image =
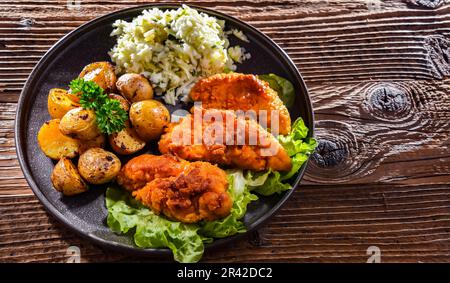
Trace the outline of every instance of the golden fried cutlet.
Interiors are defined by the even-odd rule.
[[[176,176],[167,178],[158,178],[148,183],[141,189],[134,193],[135,197],[145,205],[151,208],[157,214],[164,213],[168,218],[188,223],[193,223],[203,220],[212,221],[223,217],[229,214],[232,206],[232,202],[231,198],[227,192],[228,184],[225,172],[216,166],[206,162],[193,162],[188,166],[184,172]]]
[[[118,177],[118,183],[132,192],[134,197],[157,214],[163,214],[171,219],[187,223],[192,223],[204,220],[210,221],[225,217],[229,214],[232,206],[232,200],[228,192],[228,181],[224,171],[216,166],[206,162],[187,162],[168,155],[158,156],[145,154],[129,160],[122,169]]]
[[[202,101],[202,108],[210,108],[234,110],[241,110],[245,111],[252,110],[256,111],[257,116],[259,110],[267,110],[267,127],[270,128],[274,113],[270,111],[277,111],[279,123],[279,133],[285,135],[289,133],[291,129],[291,119],[288,111],[276,92],[270,87],[268,83],[259,79],[254,75],[249,74],[232,73],[228,74],[218,74],[199,80],[193,87],[190,92],[190,97],[195,101]]]
[[[123,166],[117,177],[117,183],[129,191],[133,191],[144,187],[149,182],[157,178],[165,178],[175,176],[183,172],[189,163],[174,156],[168,155],[163,155],[159,156],[147,154],[143,154],[132,159]]]
[[[213,109],[202,109],[194,106],[194,114],[190,114],[183,118],[177,123],[171,123],[166,130],[159,142],[159,151],[164,154],[169,153],[184,159],[191,161],[205,161],[245,169],[260,171],[268,169],[272,169],[278,171],[287,171],[291,169],[291,161],[286,151],[274,136],[261,127],[256,121],[243,118],[235,115],[233,111]],[[196,117],[195,111],[200,111],[201,123],[196,121]]]

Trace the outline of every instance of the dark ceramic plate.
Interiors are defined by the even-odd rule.
[[[20,97],[16,114],[15,137],[17,152],[21,167],[28,182],[35,194],[50,213],[75,232],[103,246],[144,255],[170,255],[169,249],[142,249],[135,247],[129,237],[115,234],[109,230],[106,224],[107,211],[104,202],[105,187],[93,188],[86,193],[73,197],[64,197],[52,187],[50,180],[53,162],[42,153],[37,144],[37,133],[41,125],[50,118],[47,109],[47,97],[49,89],[57,87],[66,88],[69,82],[76,77],[84,66],[91,62],[109,60],[108,51],[115,43],[115,38],[109,36],[112,30],[112,23],[118,19],[130,20],[147,8],[157,7],[162,9],[177,8],[177,5],[146,5],[116,12],[91,21],[65,36],[48,51],[33,70],[25,85]],[[237,72],[257,74],[275,73],[288,79],[294,84],[297,96],[295,104],[290,111],[293,120],[301,115],[310,130],[310,135],[313,136],[313,112],[305,84],[296,67],[283,50],[267,37],[249,25],[229,16],[211,10],[195,7],[196,9],[226,21],[226,29],[235,28],[242,30],[249,38],[250,43],[241,42],[230,36],[231,43],[241,45],[252,54],[252,58],[239,65]],[[244,221],[249,231],[253,230],[276,212],[295,190],[290,190],[283,194],[270,197],[262,197],[250,205]],[[239,235],[218,240],[207,245],[207,249],[235,240]],[[301,169],[296,179],[292,181],[292,186],[297,187],[304,173],[306,163]]]

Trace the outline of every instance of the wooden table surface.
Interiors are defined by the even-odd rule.
[[[238,262],[254,261],[325,262],[367,262],[372,251],[381,253],[381,262],[450,262],[450,154],[449,150],[450,116],[450,0],[408,0],[402,1],[324,0],[267,0],[249,1],[245,0],[215,1],[203,0],[196,3],[232,15],[253,25],[276,41],[293,59],[306,81],[314,106],[319,146],[311,161],[301,186],[270,222],[247,238],[205,255],[204,261]],[[24,83],[35,64],[52,45],[65,34],[91,19],[121,9],[150,1],[82,0],[79,9],[67,4],[68,0],[0,0],[0,262],[67,262],[68,246],[80,247],[81,262],[116,261],[152,261],[156,258],[139,258],[100,248],[70,232],[46,212],[26,183],[17,160],[14,145],[14,117],[18,98]]]

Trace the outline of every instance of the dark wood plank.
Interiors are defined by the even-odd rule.
[[[366,251],[369,246],[378,246],[381,250],[383,262],[450,261],[448,245],[450,241],[450,193],[447,186],[393,186],[389,188],[382,186],[369,185],[365,186],[342,186],[337,189],[333,186],[324,186],[320,188],[313,186],[301,186],[299,189],[281,210],[266,226],[247,238],[239,241],[231,246],[221,248],[205,255],[204,261],[244,262],[249,261],[286,261],[307,262],[311,261],[366,262],[368,257]],[[79,238],[48,216],[39,202],[33,196],[0,198],[0,261],[29,262],[50,261],[63,262],[68,259],[66,252],[69,246],[79,246],[81,250],[81,260],[85,262],[127,260],[134,261],[155,260],[130,257],[111,251],[105,251]]]
[[[313,99],[316,119],[317,135],[320,142],[304,180],[317,184],[334,184],[338,183],[353,184],[381,183],[388,184],[450,184],[450,156],[448,152],[450,127],[449,99],[450,87],[449,80],[433,81],[398,81],[368,82],[338,86],[330,84],[311,88],[310,92]]]
[[[270,36],[285,49],[294,60],[309,84],[328,82],[331,78],[334,83],[342,83],[366,80],[407,79],[441,79],[449,75],[448,62],[450,7],[446,5],[434,10],[373,10],[366,5],[366,14],[350,14],[346,11],[337,10],[335,14],[319,17],[313,13],[305,18],[298,15],[294,18],[286,18],[285,12],[290,8],[283,3],[276,13],[268,7],[258,6],[260,13],[251,13],[251,18],[243,18]],[[98,9],[91,9],[88,3],[81,16],[78,11],[72,15],[55,11],[54,16],[49,16],[50,12],[46,10],[43,16],[39,11],[45,6],[35,7],[36,12],[28,16],[11,11],[0,23],[0,47],[0,72],[3,76],[0,81],[0,89],[3,101],[15,101],[28,74],[38,60],[50,46],[65,34],[91,18],[99,15]],[[239,10],[234,13],[243,17]],[[220,3],[216,7],[222,11]],[[270,21],[265,17],[270,13]],[[116,9],[123,6],[111,6]]]
[[[421,0],[389,1],[341,0],[317,1],[269,0],[247,1],[240,0],[222,1],[193,1],[200,6],[210,7],[247,21],[274,39],[289,54],[305,77],[315,109],[317,136],[321,144],[310,163],[301,188],[273,220],[257,232],[229,248],[223,248],[205,256],[204,261],[366,262],[366,249],[373,244],[380,247],[384,262],[449,262],[450,202],[449,106],[450,80],[450,0],[434,1]],[[68,9],[66,0],[25,1],[21,0],[0,0],[0,261],[28,262],[41,261],[61,262],[67,260],[66,249],[73,244],[80,247],[83,261],[155,260],[130,257],[100,249],[63,228],[57,221],[47,215],[28,187],[19,168],[14,148],[13,131],[16,103],[26,78],[40,57],[62,36],[89,20],[107,13],[149,1],[111,1],[83,0],[80,10]]]

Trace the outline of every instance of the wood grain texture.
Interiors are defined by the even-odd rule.
[[[226,247],[218,249],[205,255],[204,261],[236,262],[290,261],[321,262],[345,262],[352,261],[363,262],[367,260],[366,249],[373,244],[381,248],[383,261],[399,261],[404,262],[425,261],[447,261],[449,249],[447,240],[450,235],[450,195],[447,186],[399,186],[388,188],[376,185],[367,185],[362,187],[348,186],[324,186],[319,189],[314,186],[302,186],[275,217],[263,228],[247,238],[237,242],[232,248]],[[147,258],[138,258],[99,249],[69,232],[44,212],[40,203],[32,196],[0,198],[0,213],[4,216],[0,221],[0,244],[2,260],[18,262],[28,261],[55,262],[67,260],[67,247],[75,245],[80,247],[83,261],[135,261],[152,260]],[[14,221],[7,220],[14,217]]]
[[[290,0],[226,1],[192,1],[196,5],[213,8],[247,21],[274,39],[292,58],[306,80],[314,106],[319,147],[311,161],[301,187],[275,217],[265,226],[246,239],[237,242],[232,249],[226,247],[207,254],[204,261],[366,262],[366,249],[373,244],[381,248],[383,262],[450,262],[450,154],[449,150],[450,104],[450,0],[362,1],[319,0],[297,1]],[[73,244],[80,247],[83,261],[147,261],[153,258],[137,258],[98,248],[67,230],[45,212],[27,185],[20,170],[14,148],[13,131],[16,103],[26,78],[42,55],[62,36],[89,20],[113,11],[151,1],[111,1],[83,0],[80,9],[68,9],[66,0],[0,0],[0,262],[67,261],[66,249]]]

